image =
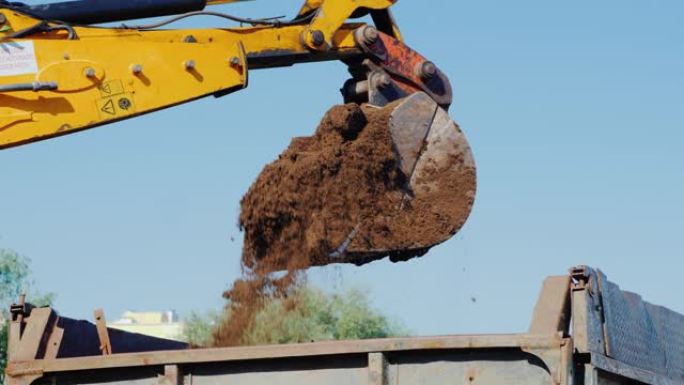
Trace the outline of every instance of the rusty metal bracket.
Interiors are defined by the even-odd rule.
[[[107,331],[106,321],[103,309],[96,309],[94,312],[95,323],[100,344],[100,349],[103,355],[112,355],[112,348],[108,330]]]
[[[572,290],[572,326],[575,346],[578,352],[583,353],[596,353],[606,355],[605,333],[604,329],[603,308],[601,294],[598,285],[598,279],[594,270],[586,266],[579,266],[570,270],[570,275],[573,279]]]
[[[392,76],[400,88],[409,94],[421,91],[425,92],[443,108],[448,109],[453,99],[452,87],[446,75],[433,63],[409,47],[400,40],[379,31],[373,26],[366,25],[356,30],[354,36],[357,46],[378,65]]]
[[[50,307],[44,308],[36,308],[32,309],[30,315],[26,320],[26,324],[18,340],[18,344],[13,347],[11,359],[17,361],[41,359],[46,349],[47,341],[46,329],[48,330],[53,326],[56,319],[56,315]],[[16,341],[16,337],[12,337],[13,345]],[[15,330],[12,330],[13,335]]]
[[[44,359],[56,359],[58,355],[61,344],[64,334],[64,329],[58,326],[59,324],[59,318],[58,316],[48,340],[45,352]]]
[[[17,304],[13,304],[10,308],[11,320],[8,344],[8,361],[43,359],[55,359],[58,354],[64,330],[58,326],[60,317],[49,307],[37,308],[25,301],[25,295],[21,294]]]
[[[30,311],[30,307],[25,303],[26,295],[21,293],[18,303],[10,306],[11,323],[10,323],[8,343],[8,359],[11,360],[16,356],[16,352],[19,347],[21,337],[24,327],[24,320],[28,315]]]

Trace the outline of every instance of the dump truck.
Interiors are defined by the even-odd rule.
[[[670,385],[684,384],[684,315],[644,301],[639,295],[622,290],[599,270],[584,266],[571,268],[568,275],[550,277],[544,280],[528,332],[508,335],[463,335],[382,339],[358,341],[333,341],[273,346],[191,349],[181,343],[108,329],[99,312],[94,323],[63,318],[50,308],[33,308],[26,303],[12,306],[9,362],[6,372],[6,385],[79,384],[104,385],[123,384],[148,385],[247,385],[255,384],[306,385],[413,385],[436,384],[495,385],[601,385],[634,384]]]

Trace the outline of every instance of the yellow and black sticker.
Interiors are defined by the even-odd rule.
[[[101,118],[106,120],[120,118],[135,112],[135,106],[132,93],[123,92],[113,96],[102,98],[97,101],[97,107]]]

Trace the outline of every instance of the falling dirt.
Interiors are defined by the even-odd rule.
[[[267,165],[241,201],[240,226],[245,235],[242,259],[244,275],[224,296],[229,299],[231,315],[215,334],[215,343],[220,346],[238,345],[243,334],[251,325],[257,314],[270,299],[287,296],[300,282],[303,270],[311,266],[341,262],[361,264],[389,256],[393,261],[405,260],[422,255],[432,246],[442,242],[461,228],[472,208],[475,185],[475,167],[460,167],[466,160],[456,155],[447,162],[427,167],[413,183],[420,191],[411,191],[407,176],[400,170],[388,127],[396,103],[381,109],[353,104],[337,106],[328,111],[313,136],[295,138],[277,160]],[[275,271],[285,272],[273,278]]]
[[[233,283],[233,287],[222,295],[228,300],[227,312],[213,332],[213,346],[223,347],[243,345],[245,336],[253,325],[255,319],[259,312],[272,300],[286,298],[298,288],[304,279],[303,270],[294,269],[285,273],[282,277],[276,278],[262,270],[251,270],[243,268],[243,277]],[[292,296],[290,301],[295,301]],[[293,302],[292,306],[297,306]]]

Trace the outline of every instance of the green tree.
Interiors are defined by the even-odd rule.
[[[26,293],[32,294],[28,297],[34,305],[39,306],[49,305],[54,299],[54,294],[40,295],[31,291],[33,283],[30,277],[31,273],[29,265],[30,260],[13,251],[0,249],[0,384],[4,383],[4,371],[7,361],[7,346],[9,315],[9,305],[17,301],[19,294]]]
[[[211,345],[212,335],[214,329],[221,318],[221,314],[213,310],[203,314],[193,311],[184,319],[183,339],[191,345],[198,347]]]
[[[381,338],[405,335],[408,333],[402,327],[371,307],[367,296],[359,290],[353,290],[340,294],[327,294],[320,290],[306,286],[299,289],[287,298],[271,300],[257,315],[254,324],[244,332],[242,344],[249,345],[297,343],[316,341]],[[202,315],[193,312],[186,322],[185,336],[190,343],[197,346],[212,346],[212,334],[224,319],[228,319],[231,315],[227,311],[220,315],[214,313]]]
[[[0,304],[6,305],[16,300],[19,295],[24,291],[30,273],[29,264],[29,260],[12,251],[0,249]],[[5,306],[1,311],[6,311]]]

